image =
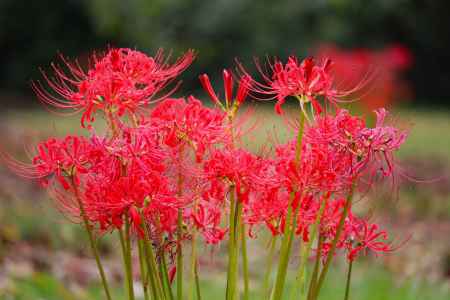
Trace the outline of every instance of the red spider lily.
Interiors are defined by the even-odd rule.
[[[378,169],[382,172],[383,176],[388,176],[394,174],[394,158],[393,153],[398,150],[405,141],[407,137],[408,133],[392,126],[385,125],[385,120],[388,113],[385,109],[379,109],[375,111],[376,115],[376,123],[375,127],[370,129],[365,132],[365,137],[370,143],[370,149],[374,156],[378,162]]]
[[[257,164],[253,165],[253,170],[249,176],[248,184],[249,192],[244,207],[244,220],[246,224],[250,225],[249,235],[253,237],[253,230],[256,226],[265,225],[274,236],[283,233],[285,215],[288,209],[289,197],[289,193],[282,183],[282,176],[278,176],[274,160],[260,157]]]
[[[321,203],[322,196],[316,196],[332,193],[336,196],[345,197],[355,183],[361,181],[366,174],[371,179],[380,168],[384,177],[393,175],[393,157],[394,153],[406,138],[406,133],[392,127],[383,124],[386,111],[377,111],[378,121],[374,128],[367,128],[361,118],[352,116],[346,110],[339,110],[335,116],[331,115],[318,116],[305,130],[302,147],[302,159],[300,164],[295,163],[296,157],[296,140],[276,147],[276,159],[272,161],[264,160],[264,168],[253,167],[251,188],[249,190],[249,203],[246,209],[246,220],[252,227],[259,224],[265,223],[274,234],[278,234],[284,225],[284,219],[287,209],[289,193],[294,192],[296,196],[293,205],[294,209],[300,203],[297,234],[304,233],[304,239],[308,239],[308,233],[309,227],[315,219]],[[333,235],[340,218],[340,210],[343,206],[344,200],[333,200],[329,205],[331,210],[324,218],[327,227],[327,231]],[[225,167],[229,164],[224,157],[218,161],[225,161]],[[383,169],[386,164],[392,169]],[[305,195],[300,198],[299,193]]]
[[[65,72],[63,68],[52,65],[55,75],[54,79],[43,74],[52,91],[48,91],[38,82],[32,85],[39,97],[44,103],[60,109],[71,109],[75,111],[83,111],[81,122],[82,126],[95,120],[95,111],[100,110],[110,117],[112,113],[121,116],[126,113],[134,114],[138,108],[158,100],[154,97],[173,79],[188,67],[194,58],[193,52],[189,51],[178,59],[174,64],[170,65],[162,50],[158,51],[155,57],[149,57],[141,52],[124,48],[110,49],[103,57],[92,56],[93,66],[86,72],[77,62],[71,63],[62,58],[69,72]]]
[[[319,114],[321,111],[321,107],[316,98],[322,96],[331,102],[335,102],[339,94],[333,86],[333,78],[330,73],[331,67],[331,60],[325,60],[322,65],[317,65],[312,58],[307,58],[300,62],[295,56],[290,56],[286,64],[283,64],[281,61],[277,60],[269,64],[271,74],[266,74],[258,63],[257,66],[265,82],[266,83],[259,83],[253,81],[252,90],[261,94],[270,96],[270,99],[276,98],[278,103],[274,106],[278,114],[282,113],[281,105],[285,102],[285,98],[289,96],[293,96],[301,98],[306,102],[311,102]],[[244,74],[248,74],[241,65],[241,70]]]
[[[171,147],[178,147],[186,145],[192,147],[196,154],[198,161],[201,161],[206,150],[215,144],[222,143],[226,143],[228,138],[224,121],[225,117],[224,113],[215,109],[207,108],[197,99],[190,95],[187,102],[183,99],[167,99],[159,103],[152,111],[150,117],[150,122],[152,127],[157,129],[165,144]]]
[[[284,102],[286,97],[293,96],[305,97],[314,104],[316,108],[320,108],[316,98],[319,96],[323,96],[331,102],[335,101],[337,92],[333,87],[332,78],[330,72],[331,62],[327,59],[322,66],[317,65],[312,58],[307,58],[300,63],[297,58],[290,56],[285,66],[279,61],[275,62],[271,81],[270,82],[270,92],[275,94],[278,100],[275,107],[278,113],[281,113],[281,106]]]
[[[285,64],[281,61],[277,59],[268,63],[268,72],[264,70],[258,61],[256,62],[258,70],[262,76],[264,83],[253,82],[252,89],[254,92],[270,97],[267,99],[277,99],[275,109],[278,114],[282,114],[281,106],[284,104],[286,98],[290,96],[296,97],[300,102],[302,110],[304,110],[303,104],[311,102],[316,114],[320,114],[323,110],[318,100],[321,98],[335,106],[346,98],[354,94],[366,86],[371,77],[366,77],[356,83],[348,88],[342,89],[336,83],[333,72],[334,64],[331,59],[325,58],[320,65],[311,56],[301,61],[296,56],[290,56]],[[244,74],[248,73],[241,64],[239,70]]]
[[[196,227],[202,234],[207,244],[216,244],[224,239],[227,230],[226,228],[221,228],[220,225],[222,221],[222,217],[223,213],[219,207],[208,202],[202,202],[197,206],[195,213],[192,213],[192,218]]]
[[[33,157],[31,165],[19,162],[7,155],[3,154],[5,160],[12,171],[21,176],[29,178],[39,179],[41,183],[46,187],[49,183],[49,179],[53,178],[57,180],[64,189],[68,190],[70,186],[67,178],[73,176],[76,183],[79,184],[79,175],[86,173],[90,165],[91,147],[88,139],[76,136],[68,136],[62,139],[51,138],[38,144],[36,148],[36,155]]]
[[[164,154],[158,145],[157,140],[152,138],[147,129],[144,136],[142,128],[128,128],[123,130],[122,137],[96,144],[100,153],[85,179],[84,192],[84,199],[88,216],[92,222],[98,222],[101,229],[106,230],[113,226],[120,228],[125,217],[129,218],[137,232],[142,236],[143,235],[141,223],[144,223],[136,212],[141,211],[145,214],[147,209],[152,208],[176,207],[178,202],[170,189],[165,175]],[[170,225],[163,228],[173,227]]]
[[[273,188],[272,190],[261,190],[250,195],[250,199],[248,203],[244,208],[244,217],[246,224],[250,224],[250,230],[249,232],[250,236],[254,236],[253,230],[256,226],[265,225],[272,235],[279,235],[283,233],[286,213],[288,208],[289,198],[289,194],[286,190]]]
[[[253,178],[253,172],[260,162],[256,156],[244,150],[240,149],[234,150],[224,149],[215,151],[207,162],[205,162],[204,167],[205,173],[212,181],[224,179],[231,184],[235,185],[238,200],[247,203]]]
[[[318,216],[319,210],[323,201],[327,201],[330,195],[326,195],[314,197],[312,194],[308,194],[300,200],[298,205],[300,205],[298,212],[297,221],[297,227],[295,233],[302,236],[302,240],[306,242],[310,240],[310,230],[315,221]]]
[[[305,141],[312,147],[305,150],[315,151],[317,145],[319,153],[318,163],[324,163],[324,154],[327,153],[335,162],[331,164],[336,171],[342,171],[336,174],[340,180],[346,181],[347,185],[356,178],[380,169],[385,177],[393,174],[394,163],[393,158],[394,152],[398,150],[400,146],[405,140],[407,136],[407,132],[383,124],[387,113],[384,109],[376,112],[377,116],[377,122],[375,128],[370,128],[365,126],[364,122],[361,118],[352,116],[345,110],[339,110],[335,116],[328,115],[316,118],[316,123],[308,128],[305,133]],[[319,174],[327,174],[327,172],[322,170]],[[329,152],[323,152],[327,147]],[[383,166],[387,164],[387,168]]]
[[[389,241],[387,232],[379,229],[379,225],[369,223],[365,220],[359,219],[352,217],[349,221],[344,232],[345,246],[348,252],[347,257],[351,262],[362,252],[372,251],[376,254],[381,253],[391,252],[395,249]]]

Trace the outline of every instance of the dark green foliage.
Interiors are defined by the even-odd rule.
[[[66,1],[48,0],[36,1],[14,0],[1,0],[0,5],[0,65],[0,88],[25,90],[29,78],[37,78],[38,66],[48,66],[48,62],[54,59],[57,51],[74,56],[82,55],[93,49],[103,48],[107,45],[135,47],[152,52],[159,47],[172,48],[176,54],[188,48],[196,48],[200,54],[198,61],[185,77],[193,81],[200,70],[211,70],[233,65],[235,56],[246,62],[250,62],[253,56],[276,55],[283,57],[290,54],[304,55],[310,53],[315,46],[323,42],[332,42],[344,47],[362,47],[379,48],[394,42],[402,43],[411,49],[416,58],[414,68],[408,75],[412,82],[418,98],[442,99],[450,93],[450,63],[447,57],[450,50],[449,19],[447,15],[450,7],[447,1],[440,0],[432,1],[381,0],[277,1],[224,0],[212,1],[188,0],[179,1],[171,0],[74,0]]]

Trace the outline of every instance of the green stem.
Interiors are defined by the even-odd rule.
[[[191,265],[190,282],[189,299],[191,300],[196,299],[200,299],[201,298],[199,282],[197,263],[197,234],[195,231],[192,236],[191,253]]]
[[[128,216],[126,216],[125,219],[125,238],[126,248],[127,268],[128,266],[127,276],[129,287],[129,299],[135,300],[134,290],[133,271],[132,260],[131,243],[130,230],[131,230]]]
[[[272,300],[277,300],[282,298],[285,281],[286,280],[287,268],[290,256],[291,249],[296,220],[296,212],[293,212],[292,204],[295,197],[295,191],[292,191],[289,198],[288,207],[288,211],[286,216],[286,220],[284,233],[280,253],[280,257],[275,284],[271,297]],[[303,112],[300,112],[300,126],[298,131],[296,148],[295,157],[295,166],[300,167],[301,163],[302,145],[303,135],[304,131],[305,119]],[[299,203],[298,207],[301,205]]]
[[[318,247],[317,252],[314,268],[312,273],[308,292],[308,300],[311,300],[313,296],[315,293],[315,288],[316,286],[319,269],[321,256],[320,255],[322,249],[323,243],[323,236],[319,235]]]
[[[162,279],[163,283],[164,292],[165,292],[166,299],[173,300],[173,295],[170,283],[165,255],[163,251],[161,251],[160,254],[160,275]]]
[[[314,241],[316,237],[320,224],[321,220],[327,204],[330,195],[326,195],[324,200],[322,203],[318,213],[315,220],[309,241],[301,245],[300,263],[296,279],[297,283],[292,290],[290,298],[292,300],[294,300],[297,288],[300,288],[300,296],[302,297],[304,293],[305,277],[305,271],[307,262],[310,255],[311,248]]]
[[[158,287],[157,280],[155,270],[152,266],[151,258],[152,259],[153,259],[150,254],[146,247],[148,247],[145,241],[143,239],[142,243],[144,258],[144,262],[146,263],[147,267],[147,272],[148,278],[150,282],[152,297],[153,300],[159,299],[160,295],[160,292]]]
[[[85,220],[85,224],[86,230],[88,234],[91,247],[96,261],[97,267],[98,268],[102,283],[106,296],[108,300],[111,300],[111,296],[108,283],[106,277],[100,258],[92,232],[88,223]]]
[[[100,275],[104,291],[108,300],[112,300],[109,287],[104,270],[100,257],[97,246],[88,218],[87,218],[84,206],[79,195],[78,189],[75,183],[75,180],[73,176],[71,176],[71,182],[74,190],[74,194],[78,204],[85,229],[88,236],[91,248],[95,258],[97,267]]]
[[[177,218],[177,251],[176,268],[177,296],[177,300],[183,300],[183,253],[182,249],[183,227],[183,212],[182,208],[179,208]],[[178,173],[177,188],[177,194],[180,198],[183,194],[183,182],[184,184],[183,176],[180,169]],[[179,160],[181,161],[182,159],[183,147],[179,153]]]
[[[229,234],[228,257],[227,279],[226,298],[227,300],[231,300],[232,298],[231,292],[232,286],[231,280],[233,271],[233,266],[232,262],[234,253],[235,243],[235,220],[234,222],[236,211],[236,203],[234,186],[232,185],[229,192],[230,194],[230,204],[229,227]]]
[[[246,226],[242,222],[241,226],[241,230],[242,258],[243,277],[244,281],[244,291],[243,298],[244,300],[248,300],[249,298],[249,279],[248,260],[247,253],[246,238],[246,234],[245,230]]]
[[[200,284],[198,272],[198,263],[196,263],[194,267],[195,279],[195,283],[197,295],[197,299],[200,300],[201,300],[201,295]]]
[[[271,236],[271,239],[269,248],[269,252],[266,263],[266,272],[265,270],[263,289],[264,297],[269,297],[270,289],[269,287],[271,274],[272,273],[273,259],[274,261],[275,248],[278,236]]]
[[[296,193],[292,192],[289,201],[289,205],[288,212],[286,217],[286,221],[284,234],[280,251],[280,258],[277,271],[277,275],[275,283],[270,299],[273,300],[281,299],[283,294],[284,285],[287,273],[287,269],[293,237],[292,238],[293,229],[291,224],[292,222],[292,202]]]
[[[156,263],[156,261],[152,246],[150,242],[150,235],[147,226],[144,225],[145,238],[143,239],[145,259],[147,264],[147,268],[149,275],[150,281],[152,285],[152,289],[154,292],[154,299],[162,300],[165,299],[162,285],[162,281],[161,281]],[[143,217],[141,212],[142,219]]]
[[[243,206],[241,202],[238,199],[236,202],[236,207],[235,214],[233,222],[235,223],[233,227],[234,231],[233,253],[229,263],[231,265],[230,288],[229,296],[231,300],[236,299],[238,291],[237,286],[239,274],[238,273],[239,267],[238,269],[239,246],[240,237],[240,233],[239,229],[241,225],[242,212]]]
[[[344,300],[348,300],[349,299],[350,285],[352,273],[352,270],[353,260],[350,260],[347,274],[346,285],[345,295]]]
[[[124,234],[122,229],[121,229],[117,232],[119,232],[119,237],[121,245],[122,254],[124,266],[126,277],[126,283],[128,294],[128,299],[130,300],[134,299],[134,293],[132,289],[133,288],[131,275],[130,274],[130,265],[129,267],[130,262],[128,258],[128,246],[126,240],[126,234]],[[127,230],[125,227],[125,231]]]
[[[119,229],[118,231],[120,244],[121,246],[122,256],[124,268],[126,274],[128,273],[128,269],[127,264],[128,264],[126,256],[126,247],[124,235],[122,229]],[[126,282],[126,287],[127,291],[129,290],[128,279]],[[127,274],[126,277],[128,278]]]
[[[177,258],[176,262],[177,284],[177,298],[178,300],[182,300],[183,298],[183,263],[182,240],[182,209],[178,209],[177,232]]]
[[[328,253],[327,258],[319,277],[317,285],[315,291],[315,299],[319,294],[325,278],[329,269],[331,262],[334,256],[335,251],[345,223],[345,220],[350,210],[352,203],[353,196],[354,192],[355,184],[353,184],[345,204],[343,213],[342,214],[337,228],[335,238],[333,239],[331,247]]]
[[[139,256],[140,270],[142,283],[144,295],[144,300],[149,300],[148,283],[148,274],[146,268],[145,262],[144,251],[142,242],[139,238],[138,241],[138,252]]]

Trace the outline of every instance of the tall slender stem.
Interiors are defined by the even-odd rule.
[[[195,295],[197,295],[197,299],[201,298],[200,294],[199,283],[197,268],[197,253],[196,249],[197,245],[196,246],[197,238],[197,234],[195,231],[192,236],[191,253],[191,265],[190,270],[191,268],[190,279],[190,284],[189,299],[192,300],[196,298]]]
[[[197,250],[197,232],[194,228],[192,235],[191,246],[191,265],[190,282],[189,299],[192,300],[194,299],[194,293],[196,294],[197,298],[197,299],[201,299],[201,295],[199,279],[198,271]],[[198,199],[194,200],[193,212],[196,213],[197,209]]]
[[[125,217],[125,241],[126,249],[127,269],[128,267],[127,274],[127,278],[129,286],[129,299],[135,299],[134,291],[133,270],[132,259],[131,244],[130,229],[131,231],[130,225],[130,221],[127,215]]]
[[[183,298],[183,263],[182,240],[182,209],[180,208],[178,209],[177,232],[177,251],[176,268],[177,290],[176,295],[177,293],[177,300],[182,300]]]
[[[125,282],[126,287],[127,291],[129,290],[128,273],[128,269],[127,264],[128,264],[126,256],[126,245],[124,235],[122,229],[119,229],[118,231],[122,254],[123,263],[126,275],[127,280]]]
[[[144,231],[144,235],[143,244],[144,248],[145,260],[147,264],[147,268],[150,280],[152,287],[152,291],[154,295],[154,299],[163,300],[165,299],[162,283],[158,270],[155,257],[151,243],[150,235],[148,227],[144,223],[143,227]],[[144,218],[142,211],[141,214],[141,218]]]
[[[196,263],[194,267],[195,281],[196,291],[197,295],[197,299],[200,300],[202,299],[201,296],[200,284],[198,272],[198,263]]]
[[[240,202],[238,198],[235,204],[236,208],[234,212],[233,225],[233,243],[232,254],[229,261],[229,265],[231,266],[230,270],[229,285],[229,290],[228,297],[232,300],[236,298],[238,290],[237,288],[238,274],[239,269],[238,266],[239,249],[240,233],[239,229],[241,225],[242,211],[243,207],[242,202]],[[231,235],[230,238],[231,241]]]
[[[232,185],[229,190],[230,196],[230,203],[229,226],[229,234],[228,257],[228,263],[227,278],[226,299],[229,300],[233,299],[230,294],[232,286],[231,280],[233,269],[232,258],[234,253],[235,243],[235,222],[234,222],[236,207],[236,203],[234,185]]]
[[[284,286],[286,278],[287,268],[290,256],[291,249],[294,230],[295,232],[294,224],[296,220],[296,211],[294,211],[292,206],[295,196],[295,191],[291,191],[288,204],[288,209],[286,217],[285,227],[280,253],[280,257],[275,284],[271,297],[272,300],[277,300],[282,298]],[[304,130],[305,120],[305,116],[301,110],[300,115],[300,126],[298,131],[296,148],[295,157],[295,165],[299,168],[301,164],[302,144]]]
[[[104,291],[108,300],[112,300],[109,287],[104,270],[100,257],[95,239],[88,219],[86,215],[85,209],[81,199],[79,193],[77,186],[75,182],[74,176],[71,176],[71,183],[74,190],[74,194],[78,205],[80,210],[80,214],[82,218],[85,229],[88,236],[91,248],[95,258],[97,267],[100,275]]]
[[[152,246],[148,244],[148,243],[146,239],[145,238],[142,242],[144,253],[145,261],[147,265],[148,279],[149,277],[151,287],[152,297],[153,300],[159,299],[163,296],[161,288],[159,284],[159,277],[157,272],[153,254],[151,248],[150,249],[148,248]]]
[[[263,293],[264,298],[270,296],[270,287],[269,287],[272,270],[273,263],[275,251],[275,248],[278,236],[271,236],[271,237],[268,256],[267,255],[266,268],[264,277],[263,290],[264,295]]]
[[[160,251],[160,274],[163,284],[164,291],[165,293],[166,299],[170,300],[174,300],[173,295],[170,283],[165,255],[163,251]]]
[[[307,261],[310,255],[311,248],[316,236],[319,229],[320,223],[328,201],[331,195],[328,193],[322,203],[313,225],[312,231],[309,240],[301,245],[300,262],[298,272],[296,278],[297,283],[292,290],[290,298],[291,300],[295,299],[296,292],[299,287],[300,289],[300,296],[302,296],[304,292],[305,280],[305,272]]]
[[[240,227],[241,229],[241,240],[242,262],[243,273],[244,285],[244,289],[243,298],[244,300],[248,300],[249,298],[249,280],[248,259],[247,253],[246,238],[246,234],[245,230],[246,226],[242,223]]]
[[[140,267],[141,278],[143,289],[144,294],[144,298],[145,300],[149,300],[148,283],[148,272],[146,269],[145,261],[144,252],[142,241],[138,238],[138,251]]]
[[[353,260],[350,260],[349,263],[346,282],[346,287],[344,300],[349,300],[350,285],[352,273]]]
[[[291,192],[288,211],[286,218],[290,222],[286,221],[285,228],[280,251],[280,258],[277,271],[277,275],[270,299],[273,300],[281,299],[282,298],[285,281],[287,273],[287,268],[289,260],[290,253],[293,237],[292,235],[293,231],[293,226],[289,223],[292,223],[293,214],[292,209],[292,202],[295,196],[295,192]]]
[[[182,249],[183,221],[183,213],[182,208],[179,208],[177,218],[177,249],[176,270],[177,292],[176,290],[177,300],[183,300],[183,253]],[[180,169],[178,174],[177,189],[177,193],[180,198],[183,194],[183,177]],[[179,158],[181,162],[182,156],[182,150],[180,150]]]
[[[123,259],[124,266],[126,277],[126,284],[128,295],[128,299],[130,300],[134,299],[134,294],[132,280],[132,276],[130,272],[130,265],[131,261],[129,259],[128,252],[128,248],[127,237],[126,239],[127,234],[125,232],[125,235],[122,229],[121,229],[117,232],[119,232],[119,240],[120,240]],[[125,226],[125,231],[127,231],[127,226]]]
[[[319,269],[321,256],[320,255],[322,249],[323,243],[323,236],[319,234],[317,253],[313,271],[311,276],[309,288],[308,293],[308,300],[311,300],[313,296],[315,293],[315,288],[316,286]]]
[[[342,214],[336,231],[335,238],[333,239],[331,247],[328,253],[327,258],[319,277],[315,291],[315,297],[319,296],[320,291],[334,255],[335,251],[345,223],[345,220],[350,210],[352,203],[353,196],[355,187],[355,183],[353,183],[345,204],[343,213]]]

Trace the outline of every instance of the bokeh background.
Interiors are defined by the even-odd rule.
[[[206,1],[194,0],[54,0],[29,1],[23,0],[0,0],[0,144],[19,157],[26,158],[24,147],[38,138],[75,130],[78,121],[48,114],[39,104],[30,87],[30,80],[41,78],[39,67],[48,71],[50,62],[58,60],[58,53],[85,61],[92,51],[100,52],[110,47],[130,47],[152,54],[160,47],[172,49],[174,57],[191,47],[197,50],[198,58],[190,69],[182,75],[184,93],[206,98],[199,88],[197,77],[201,72],[208,72],[213,79],[220,79],[221,68],[234,66],[236,57],[250,67],[254,57],[275,56],[285,58],[292,53],[299,56],[331,56],[343,70],[336,75],[346,79],[374,73],[370,97],[362,95],[357,107],[358,112],[368,114],[371,109],[382,104],[391,107],[396,122],[411,129],[410,138],[400,153],[399,162],[415,180],[400,179],[398,196],[389,189],[378,188],[371,196],[371,209],[376,208],[377,218],[388,226],[399,240],[409,237],[409,242],[395,253],[383,258],[369,258],[356,265],[353,299],[448,299],[450,280],[450,35],[450,2],[442,0],[415,1],[411,0],[321,0],[317,1],[229,0]],[[36,184],[26,182],[0,167],[0,299],[101,299],[96,270],[83,234],[76,225],[68,222],[52,206],[48,198]],[[213,251],[219,255],[214,259],[205,254],[201,272],[208,278],[204,298],[222,295],[224,282],[220,274],[224,272],[220,254],[223,249],[207,249],[205,253]],[[117,281],[116,287],[118,295],[122,295],[120,265],[116,250],[118,241],[106,236],[102,241],[102,250],[107,258],[109,276]],[[257,117],[265,120],[258,130],[261,140],[266,130],[276,127],[283,132],[283,122],[274,116],[271,104],[257,104]],[[323,299],[341,299],[343,290],[342,272],[339,266],[327,286],[327,293]],[[266,242],[263,237],[252,248],[252,267],[263,264]],[[257,267],[252,274],[252,283],[257,290],[260,279]]]

